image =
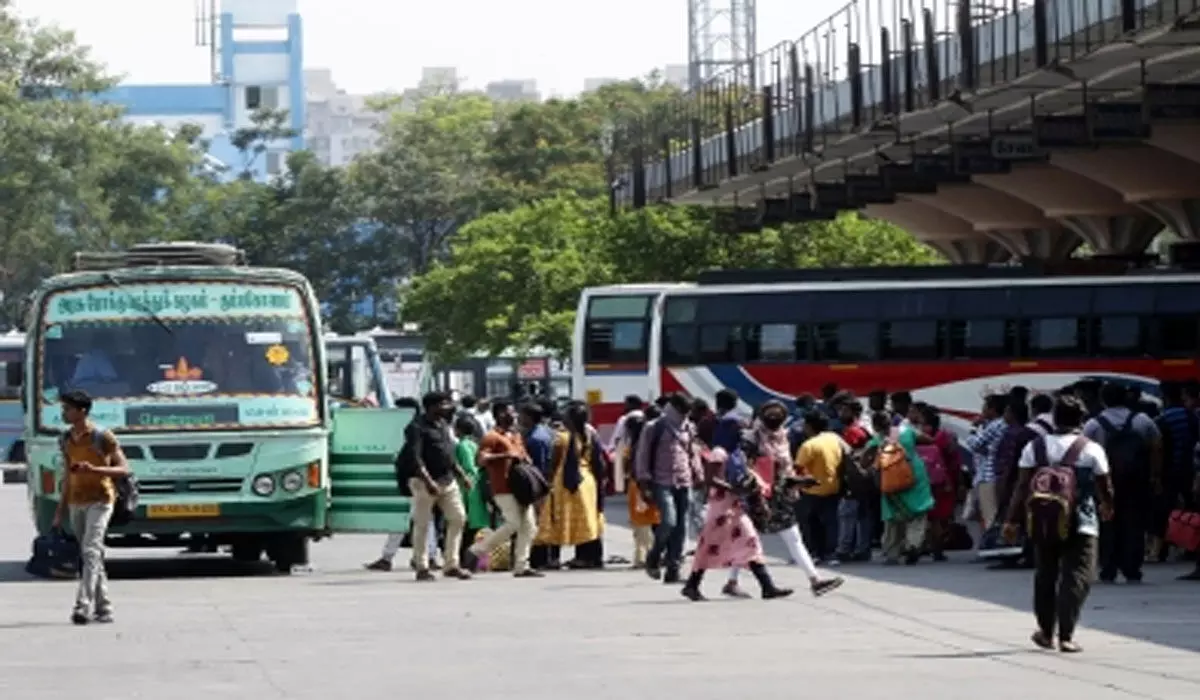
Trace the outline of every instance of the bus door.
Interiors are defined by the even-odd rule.
[[[396,456],[404,443],[404,431],[415,415],[415,410],[404,408],[344,407],[333,411],[329,458],[330,506],[327,522],[329,529],[335,532],[406,532],[409,526],[410,499],[401,495],[396,481],[394,464]]]

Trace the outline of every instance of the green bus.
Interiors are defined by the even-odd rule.
[[[322,334],[318,301],[306,279],[295,271],[247,266],[241,250],[223,245],[180,243],[137,246],[124,252],[76,255],[76,271],[47,279],[32,296],[26,341],[25,437],[29,469],[28,498],[37,533],[50,531],[64,469],[56,441],[64,428],[58,396],[79,388],[94,398],[93,421],[117,434],[140,486],[139,508],[132,522],[109,531],[110,547],[228,547],[237,560],[258,561],[265,554],[281,572],[308,562],[309,542],[340,532],[395,532],[408,528],[409,502],[397,490],[392,464],[414,411],[392,407],[374,344],[369,338],[329,339]]]

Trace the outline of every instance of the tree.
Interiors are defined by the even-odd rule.
[[[847,214],[836,220],[740,235],[716,234],[710,209],[659,206],[609,217],[606,201],[562,194],[514,210],[486,215],[465,226],[453,242],[449,258],[412,282],[402,302],[402,319],[419,324],[428,337],[429,346],[441,359],[455,359],[478,350],[496,354],[509,347],[525,349],[538,345],[566,354],[570,350],[575,311],[581,289],[602,284],[691,280],[708,269],[784,269],[806,267],[921,264],[939,261],[939,255],[891,225]]]
[[[164,237],[172,209],[168,193],[189,181],[198,158],[186,143],[158,129],[132,126],[119,121],[120,110],[95,98],[114,83],[69,33],[17,19],[8,0],[0,0],[0,145],[0,212],[0,289],[4,296],[0,313],[7,324],[19,323],[19,309],[24,297],[43,277],[66,268],[75,249],[103,249],[153,237]]]
[[[445,251],[448,238],[479,213],[487,170],[487,144],[496,124],[496,106],[485,96],[454,91],[443,91],[430,95],[423,95],[412,104],[396,98],[379,106],[387,117],[380,131],[379,149],[356,160],[348,171],[356,196],[356,210],[370,225],[365,245],[374,246],[393,266],[388,272],[393,279],[424,272]]]

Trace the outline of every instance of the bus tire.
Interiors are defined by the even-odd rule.
[[[309,541],[307,535],[297,534],[280,536],[268,551],[277,572],[282,573],[291,573],[294,567],[309,564]]]
[[[231,547],[232,556],[235,561],[243,563],[256,563],[261,560],[263,552],[263,547],[261,542],[256,539],[250,539],[236,542]]]

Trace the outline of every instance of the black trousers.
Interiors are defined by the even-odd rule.
[[[1115,499],[1113,520],[1101,522],[1099,544],[1100,577],[1109,581],[1119,573],[1128,580],[1141,580],[1145,555],[1145,540],[1149,506],[1149,500],[1146,495],[1127,488],[1125,497],[1118,489]]]
[[[1097,537],[1074,534],[1064,542],[1038,542],[1034,548],[1036,569],[1034,579],[1034,610],[1039,629],[1048,637],[1052,637],[1057,629],[1060,640],[1067,641],[1071,640],[1075,631],[1083,605],[1089,593],[1095,570],[1098,553]]]

